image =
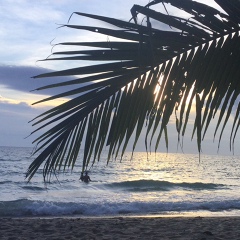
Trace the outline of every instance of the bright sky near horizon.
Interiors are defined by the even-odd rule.
[[[31,107],[32,103],[45,97],[38,93],[29,91],[46,83],[46,80],[39,80],[30,78],[46,71],[42,68],[57,69],[63,69],[67,66],[52,62],[42,63],[36,61],[46,58],[51,52],[51,46],[50,42],[56,43],[61,41],[62,36],[70,40],[75,36],[63,29],[57,29],[58,24],[63,24],[67,22],[71,14],[76,11],[109,16],[127,20],[131,18],[130,10],[134,3],[141,5],[145,5],[149,2],[145,0],[131,0],[125,1],[111,0],[43,0],[39,1],[35,0],[0,0],[0,14],[1,18],[0,27],[0,124],[0,146],[34,146],[30,143],[39,135],[36,134],[25,139],[34,129],[28,121],[29,121],[47,109],[45,105]],[[211,133],[203,144],[203,153],[217,154],[217,140],[213,145],[213,130],[209,129]],[[191,142],[185,138],[184,151],[188,153],[197,153],[197,145],[195,141]],[[176,152],[177,147],[175,126],[173,125],[173,131],[169,131],[172,148],[171,152]],[[224,138],[221,145],[220,154],[229,153],[229,140]],[[88,33],[81,32],[85,35],[79,36],[79,39],[86,40],[93,36]],[[90,20],[81,18],[81,24],[85,25],[90,23]],[[80,20],[74,15],[71,21],[76,22]],[[138,150],[143,150],[141,143]],[[189,134],[193,130],[189,128]],[[236,141],[236,147],[240,142]],[[44,92],[47,94],[52,92]],[[237,148],[235,152],[237,154]]]

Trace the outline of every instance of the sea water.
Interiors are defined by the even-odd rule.
[[[44,184],[41,170],[40,169],[28,184],[25,178],[25,174],[29,165],[35,158],[31,156],[32,148],[0,147],[0,217],[67,216],[82,216],[151,215],[171,215],[198,214],[203,213],[211,215],[240,215],[240,156],[201,155],[200,162],[198,155],[163,153],[149,154],[137,152],[131,158],[131,153],[125,154],[122,160],[118,159],[106,163],[106,154],[103,154],[99,161],[88,171],[92,181],[87,184],[79,180],[81,169],[81,153],[73,171],[69,170],[64,173],[59,173],[46,185]]]

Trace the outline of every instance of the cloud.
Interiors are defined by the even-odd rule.
[[[30,77],[43,73],[50,71],[51,70],[29,66],[14,66],[0,65],[0,137],[0,145],[5,146],[31,146],[32,141],[44,131],[41,131],[26,139],[25,139],[35,128],[31,126],[28,122],[55,105],[59,105],[63,100],[51,102],[46,107],[46,104],[42,104],[31,106],[32,103],[44,98],[49,95],[53,95],[59,92],[57,89],[52,89],[44,91],[37,91],[30,93],[29,91],[38,87],[56,82],[56,79],[52,78],[38,79],[33,79]],[[63,78],[57,78],[57,80],[66,80],[70,78],[65,77]],[[64,88],[65,91],[72,88]]]
[[[70,16],[74,11],[78,11],[102,15],[106,15],[111,17],[115,17],[127,20],[131,18],[130,9],[135,1],[125,1],[120,4],[117,0],[109,1],[108,2],[99,0],[53,0],[49,1],[45,0],[38,1],[26,0],[6,0],[1,1],[0,16],[1,14],[0,30],[0,43],[1,47],[0,52],[0,63],[9,64],[35,65],[37,60],[45,58],[50,54],[51,50],[50,42],[55,38],[55,42],[60,42],[63,36],[71,39],[75,39],[81,36],[82,40],[84,37],[91,38],[88,32],[84,31],[73,31],[62,29],[57,30],[58,24],[65,24]],[[87,18],[79,18],[73,17],[70,23],[83,25],[92,24],[91,19]],[[57,65],[49,61],[47,67],[54,67]],[[142,0],[137,3],[145,5],[146,4],[146,0]],[[44,64],[40,66],[46,67],[46,65]],[[100,34],[96,37],[100,38]]]
[[[29,93],[29,90],[33,89],[33,88],[47,84],[47,79],[42,80],[31,79],[32,76],[46,72],[46,69],[28,66],[11,66],[1,65],[0,68],[0,137],[0,145],[9,146],[31,146],[32,141],[44,131],[41,131],[25,139],[35,128],[31,126],[28,122],[53,106],[61,104],[62,100],[49,102],[48,104],[31,105],[32,103],[42,99],[49,95],[55,94],[57,91],[51,89],[50,91]],[[50,79],[50,83],[53,83],[54,79]]]
[[[18,23],[22,21],[28,21],[32,23],[41,24],[42,22],[53,21],[57,21],[61,20],[63,15],[64,15],[62,11],[54,9],[54,5],[53,4],[49,4],[49,1],[46,1],[42,0],[41,2],[37,1],[21,0],[6,0],[1,3],[1,11],[0,9],[1,16],[5,18],[14,20],[14,18],[19,20]]]
[[[8,92],[11,96],[15,92],[10,93],[10,91],[16,91],[23,92],[27,96],[25,93],[29,94],[28,97],[32,97],[33,99],[38,95],[52,95],[56,94],[62,91],[62,89],[51,88],[47,90],[41,91],[35,91],[32,93],[29,92],[37,88],[47,85],[62,81],[71,80],[75,77],[67,77],[47,78],[33,79],[32,77],[40,74],[53,71],[53,70],[36,67],[28,66],[16,66],[0,65],[0,87],[2,84],[2,88],[0,88],[0,94],[4,98],[8,98],[8,96],[4,95],[3,90],[7,93]],[[71,87],[65,87],[64,90],[65,91],[75,88],[75,86]],[[15,93],[15,97],[19,97],[16,95]]]
[[[5,103],[0,101],[0,125],[1,123],[0,132],[0,146],[31,146],[31,142],[35,139],[36,135],[25,139],[31,132],[33,130],[32,126],[28,122],[41,113],[43,109],[33,108],[25,103],[13,104]]]
[[[1,14],[0,31],[0,43],[1,47],[0,52],[0,63],[13,64],[17,64],[21,63],[30,65],[34,65],[37,60],[46,56],[49,54],[51,47],[49,43],[56,35],[55,30],[57,26],[55,23],[67,21],[67,14],[60,9],[55,8],[54,4],[49,4],[49,1],[40,1],[18,0],[14,1],[10,0],[1,1],[0,16]]]
[[[0,68],[0,84],[4,85],[8,88],[25,92],[29,92],[34,86],[34,85],[31,78],[32,76],[40,74],[46,72],[46,70],[40,68],[28,66],[15,66],[1,65]]]

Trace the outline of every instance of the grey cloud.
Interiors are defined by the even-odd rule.
[[[29,92],[39,87],[40,87],[58,82],[74,79],[74,77],[67,77],[47,78],[33,79],[32,77],[40,74],[52,71],[52,70],[47,69],[38,67],[28,66],[16,66],[0,65],[0,85],[4,85],[6,87],[10,89],[16,90],[24,92]],[[63,91],[67,91],[74,88],[75,86],[71,87],[64,87],[64,90],[55,88],[45,90],[41,91],[34,91],[35,94],[39,94],[52,95]]]
[[[36,138],[36,135],[25,138],[34,130],[30,123],[27,123],[41,113],[43,109],[39,108],[34,108],[22,102],[18,104],[12,104],[1,102],[0,103],[0,137],[1,135],[0,142],[0,146],[31,146],[31,142]]]

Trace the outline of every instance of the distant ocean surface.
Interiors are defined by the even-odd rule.
[[[210,215],[231,215],[240,216],[240,156],[202,155],[199,163],[198,155],[162,153],[148,155],[144,153],[135,153],[131,160],[131,153],[125,155],[121,163],[119,159],[111,161],[106,167],[106,158],[103,153],[102,159],[91,168],[89,174],[92,181],[87,184],[80,181],[81,161],[79,161],[74,170],[59,174],[57,178],[53,178],[50,184],[44,185],[41,171],[37,172],[29,184],[25,179],[26,170],[33,159],[31,155],[32,148],[0,147],[0,217],[23,217],[46,216],[105,216],[128,215],[172,215],[197,214],[204,213]]]

